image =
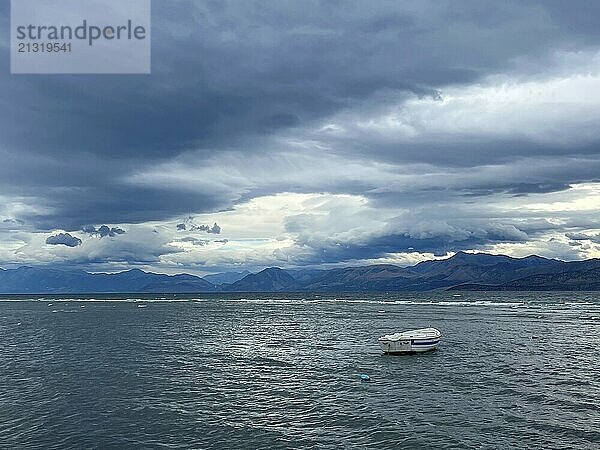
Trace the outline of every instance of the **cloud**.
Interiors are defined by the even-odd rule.
[[[82,240],[68,233],[59,233],[59,234],[48,237],[45,242],[50,245],[63,245],[69,247],[76,247],[82,245]]]
[[[383,108],[366,118],[360,114],[355,118],[340,116],[338,126],[345,130],[346,138],[363,140],[368,137],[384,146],[390,143],[424,143],[433,144],[451,140],[464,142],[470,139],[478,139],[481,146],[481,139],[520,141],[549,146],[556,150],[569,151],[563,147],[581,146],[599,141],[600,133],[589,125],[600,117],[600,95],[596,94],[600,87],[600,76],[582,71],[573,66],[571,73],[554,76],[540,75],[523,80],[519,78],[494,76],[475,85],[445,88],[443,100],[417,97],[394,104],[384,104]],[[594,63],[594,73],[600,68],[600,54],[593,53],[588,56]],[[519,154],[523,156],[523,148]]]
[[[5,224],[18,225],[23,225],[24,223],[24,221],[19,219],[9,218],[1,220],[3,221],[1,222]]]
[[[184,223],[178,223],[176,226],[177,231],[187,231],[185,230],[194,231],[200,231],[205,232],[211,234],[221,234],[221,227],[215,222],[212,226],[206,225],[196,225],[194,222],[194,218],[191,216],[186,219]]]
[[[569,239],[575,241],[587,241],[592,242],[598,244],[600,244],[600,233],[590,234],[579,232],[575,232],[571,233],[565,233],[565,236]]]
[[[25,229],[25,223],[23,220],[12,218],[7,218],[0,220],[0,232],[3,231],[14,231],[21,230]]]
[[[240,2],[221,6],[182,0],[175,5],[156,4],[158,21],[153,30],[155,56],[152,75],[142,78],[88,76],[46,79],[0,76],[0,95],[6,100],[0,107],[3,156],[0,176],[3,192],[31,196],[44,212],[20,217],[34,221],[39,228],[71,227],[76,230],[86,223],[132,223],[169,219],[189,211],[202,213],[230,208],[241,197],[238,189],[220,189],[218,177],[207,177],[203,192],[158,185],[135,186],[122,181],[192,150],[196,160],[235,152],[238,159],[257,154],[277,158],[282,137],[303,141],[314,140],[312,131],[328,124],[343,128],[345,113],[350,125],[357,121],[356,138],[344,139],[342,135],[330,154],[353,153],[359,162],[385,161],[400,156],[439,165],[446,159],[477,162],[483,154],[503,158],[506,152],[518,153],[524,147],[512,131],[528,136],[527,121],[537,142],[547,146],[563,135],[551,127],[550,116],[563,117],[579,134],[578,142],[589,142],[591,126],[578,119],[586,110],[573,83],[585,84],[585,73],[593,73],[593,64],[571,59],[561,62],[549,60],[550,56],[568,47],[589,52],[600,44],[599,35],[588,25],[574,31],[572,23],[586,24],[585,17],[594,17],[597,5],[585,1],[573,12],[554,3],[468,2],[450,5],[434,1],[402,4],[384,1],[368,6],[359,1],[347,2],[343,8],[315,1],[301,8],[291,3]],[[417,134],[446,134],[456,116],[456,133],[473,133],[479,127],[493,142],[410,142],[410,147],[399,149],[396,142],[388,142],[375,133],[390,115],[394,126]],[[544,99],[552,101],[553,97],[530,95],[529,90],[564,88],[566,93],[578,94],[563,108],[537,109]],[[566,83],[543,72],[555,65],[566,66],[571,72]],[[505,115],[502,103],[518,102],[524,108],[519,114]],[[271,186],[261,186],[259,196],[278,192]],[[500,95],[502,83],[508,84],[504,101]],[[0,11],[0,19],[8,22],[8,11]],[[526,115],[522,128],[515,116]],[[534,100],[528,114],[525,100]],[[310,172],[308,167],[297,167],[301,173]],[[85,200],[85,214],[77,207]],[[493,76],[505,77],[494,85]],[[36,170],[35,181],[26,175]],[[406,118],[393,116],[406,110]],[[202,58],[188,58],[200,51]],[[519,81],[524,73],[530,79]],[[322,160],[331,157],[323,151]]]
[[[102,225],[97,228],[91,225],[87,225],[82,228],[83,232],[100,238],[107,237],[114,237],[118,235],[125,234],[126,231],[118,227],[109,227],[105,225]]]
[[[153,74],[143,77],[18,77],[0,73],[0,218],[13,221],[0,223],[0,260],[81,265],[97,269],[147,264],[169,270],[276,264],[347,264],[354,261],[415,261],[414,254],[431,256],[455,249],[532,250],[568,257],[596,256],[594,241],[569,239],[565,234],[595,236],[600,227],[597,216],[600,176],[600,95],[600,34],[594,21],[600,11],[597,2],[578,2],[576,9],[564,2],[438,2],[350,1],[340,5],[309,0],[301,5],[291,2],[198,2],[183,0],[167,5],[158,2],[155,10]],[[47,235],[58,229],[97,237],[72,248],[44,245]],[[193,245],[204,233],[223,237],[203,245]],[[8,9],[0,6],[0,23],[8,24]],[[8,58],[8,46],[0,35],[0,54]],[[105,239],[128,230],[126,239]],[[590,247],[573,250],[573,241]]]
[[[179,239],[179,242],[189,243],[193,245],[203,246],[208,244],[211,241],[207,240],[199,239],[191,237],[187,237]]]
[[[212,227],[206,227],[204,228],[200,227],[200,229],[202,229],[208,233],[213,234],[220,234],[221,232],[221,227],[216,223],[214,223]]]

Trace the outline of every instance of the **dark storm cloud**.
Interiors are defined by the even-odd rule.
[[[483,196],[504,193],[520,196],[537,193],[548,193],[562,191],[569,189],[571,186],[565,183],[547,182],[549,183],[516,183],[508,185],[503,188],[499,187],[495,188],[490,186],[490,187],[480,189],[474,188],[466,190],[463,195],[468,196]]]
[[[593,234],[589,234],[578,232],[576,233],[565,233],[566,237],[573,241],[590,241],[594,243],[600,243],[600,235],[599,233]]]
[[[45,242],[50,245],[63,245],[69,247],[76,247],[82,244],[82,240],[68,233],[59,233],[59,234],[48,237]]]
[[[14,186],[7,187],[7,191],[22,193],[40,201],[42,206],[56,208],[56,213],[42,214],[23,212],[22,216],[26,221],[35,223],[38,228],[44,230],[59,228],[75,231],[90,223],[132,223],[169,218],[176,214],[193,210],[211,210],[224,208],[230,205],[221,194],[209,191],[205,192],[189,192],[149,185],[145,186],[131,186],[118,179],[98,186],[88,186],[77,183],[70,190],[63,186],[53,186],[40,190],[39,184],[34,180],[27,180],[25,176],[19,189]],[[71,174],[65,173],[61,181],[68,181]],[[107,180],[113,180],[113,176],[107,176]],[[0,166],[0,174],[4,170]]]
[[[501,196],[519,197],[534,194],[542,194],[564,191],[570,188],[573,183],[597,182],[600,171],[600,158],[595,159],[590,155],[581,155],[560,158],[550,157],[541,154],[536,158],[519,159],[509,164],[499,164],[473,168],[450,166],[440,173],[440,167],[430,167],[422,169],[422,173],[413,177],[416,183],[426,178],[426,183],[404,186],[399,191],[384,185],[376,189],[365,189],[374,205],[383,206],[416,206],[429,203],[440,206],[444,203],[451,205],[461,200],[470,203],[487,201],[484,197]],[[527,215],[524,210],[521,215]]]
[[[426,163],[449,168],[474,167],[490,164],[504,164],[528,157],[550,158],[555,157],[575,157],[582,158],[597,157],[599,141],[592,144],[582,144],[575,142],[567,146],[550,143],[533,142],[522,137],[487,137],[473,136],[467,137],[455,136],[432,142],[425,139],[407,143],[399,142],[380,141],[370,136],[362,138],[346,139],[341,140],[335,148],[342,154],[368,155],[378,160],[394,164],[415,163]],[[585,166],[580,168],[587,178],[598,178],[597,174],[593,177],[591,171],[587,171]],[[333,144],[334,139],[324,141]]]
[[[231,207],[237,200],[289,190],[320,192],[318,184],[275,184],[266,179],[235,190],[210,184],[201,192],[180,186],[129,183],[131,175],[191,150],[198,161],[225,152],[237,152],[241,162],[250,153],[275,152],[272,137],[302,132],[323,119],[349,108],[369,108],[368,103],[400,102],[411,97],[443,98],[445,87],[476,82],[493,73],[515,71],[515,59],[544,60],[556,50],[598,47],[600,36],[596,22],[600,7],[594,2],[566,2],[476,1],[399,3],[395,1],[314,2],[192,2],[153,2],[153,73],[148,76],[11,76],[6,69],[0,73],[0,188],[3,194],[23,198],[38,210],[23,212],[20,218],[42,229],[80,230],[85,224],[132,223],[169,218],[188,212],[211,212]],[[460,186],[417,187],[396,192],[369,183],[328,180],[327,192],[364,194],[382,205],[414,205],[432,198],[480,197],[499,194],[520,195],[560,191],[573,183],[597,179],[597,142],[566,147],[533,142],[522,137],[486,138],[436,142],[417,142],[406,145],[360,137],[333,145],[329,152],[393,164],[424,163],[443,170],[507,164],[521,157],[573,156],[572,164],[537,174],[502,175]],[[452,245],[461,248],[499,239],[490,234],[459,242],[446,236],[417,241],[400,233],[373,243],[376,249],[418,248],[438,252]],[[0,57],[8,61],[6,25],[0,43]],[[0,24],[7,25],[8,2],[0,3]],[[93,233],[108,237],[118,232],[94,227]],[[220,227],[216,224],[197,229],[219,235]],[[364,252],[360,246],[347,252]]]
[[[202,225],[197,227],[198,230],[204,231],[210,234],[220,234],[221,232],[221,227],[216,223],[214,223],[212,227],[207,225]]]
[[[88,234],[102,238],[105,237],[114,237],[118,235],[125,234],[126,231],[118,227],[109,227],[105,225],[101,225],[101,226],[97,228],[91,225],[82,227],[82,231]]]
[[[2,220],[2,223],[10,225],[23,225],[24,223],[24,221],[19,219],[10,218]]]
[[[209,234],[221,234],[221,228],[216,222],[212,226],[208,225],[196,225],[193,221],[193,217],[189,217],[186,221],[188,223],[180,223],[176,225],[177,231],[200,231],[205,232]]]
[[[568,35],[559,13],[553,21],[543,6],[518,2],[454,2],[450,6],[440,2],[422,2],[413,7],[385,1],[367,4],[363,2],[328,3],[322,2],[227,2],[217,6],[211,2],[154,3],[153,48],[153,75],[145,77],[66,76],[44,77],[2,77],[3,98],[16,100],[4,103],[2,133],[5,145],[36,151],[73,154],[87,151],[105,157],[161,158],[191,147],[228,146],[240,144],[240,140],[277,129],[297,126],[363,99],[378,91],[403,90],[423,95],[435,95],[439,86],[467,82],[508,66],[512,57],[539,54],[574,41],[592,41],[597,33]]]
[[[23,230],[25,227],[25,223],[23,220],[11,218],[7,218],[0,221],[0,232],[5,231],[12,231]]]

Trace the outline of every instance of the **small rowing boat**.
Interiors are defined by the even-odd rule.
[[[433,327],[419,329],[386,335],[379,338],[378,343],[385,354],[397,354],[423,352],[434,350],[438,347],[441,337],[441,332]]]

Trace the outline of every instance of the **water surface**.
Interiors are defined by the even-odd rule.
[[[263,294],[162,297],[106,296],[67,298],[2,297],[0,305],[0,446],[7,448],[312,448],[597,448],[600,443],[600,296],[595,293],[479,293],[452,293],[352,295]],[[406,356],[384,356],[375,342],[383,334],[423,326],[439,327],[444,336],[438,352]],[[371,382],[360,382],[362,373],[370,375]]]

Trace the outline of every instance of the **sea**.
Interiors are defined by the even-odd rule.
[[[72,297],[4,296],[0,298],[0,448],[205,449],[459,449],[600,449],[600,293],[466,293],[436,292],[432,293],[350,294],[255,294],[163,296],[115,295]],[[398,356],[382,355],[376,340],[383,334],[429,326],[437,327],[444,335],[435,352]],[[371,381],[360,380],[365,373]]]

